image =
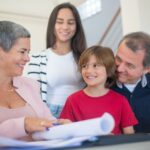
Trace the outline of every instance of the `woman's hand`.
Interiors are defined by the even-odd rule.
[[[57,124],[61,124],[59,125],[63,124],[67,124],[72,122],[68,119],[65,119],[51,120],[44,119],[40,118],[26,117],[24,122],[24,126],[26,133],[30,134],[31,133],[38,131],[44,131],[48,128],[56,125]]]
[[[30,133],[29,134],[34,132],[37,131],[44,131],[48,128],[54,126],[52,125],[58,121],[56,120],[50,120],[38,118],[28,117],[26,117],[24,121],[24,126],[26,133]]]
[[[57,122],[59,124],[67,124],[73,122],[68,119],[58,119]]]

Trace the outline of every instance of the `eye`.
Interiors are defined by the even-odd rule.
[[[63,22],[61,21],[56,21],[57,24],[63,24]]]
[[[76,23],[73,21],[68,22],[69,25],[74,25]]]
[[[123,62],[122,61],[120,57],[116,56],[115,60],[119,63]]]
[[[93,67],[96,68],[97,66],[97,64],[93,64]]]
[[[25,49],[21,49],[20,51],[19,49],[19,53],[23,54],[21,55],[28,54],[29,54],[30,50]]]
[[[23,50],[21,50],[20,53],[23,54],[26,52]]]
[[[128,63],[127,66],[129,69],[135,69],[135,66],[132,64]]]
[[[58,18],[57,20],[56,18],[56,23],[59,24],[63,24],[63,19]]]
[[[96,68],[100,67],[100,64],[93,64],[93,67]]]
[[[80,67],[83,68],[87,68],[87,66],[88,65],[84,64]]]

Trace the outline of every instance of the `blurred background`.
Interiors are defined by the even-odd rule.
[[[79,11],[81,17],[87,40],[88,47],[95,44],[99,44],[105,46],[109,46],[115,51],[120,40],[124,34],[135,31],[142,31],[150,33],[150,15],[149,11],[150,5],[150,0],[0,0],[0,20],[6,20],[13,21],[17,23],[21,24],[27,28],[31,33],[32,38],[31,39],[31,48],[32,52],[37,51],[44,50],[46,46],[45,42],[46,36],[46,31],[48,19],[51,12],[54,7],[59,4],[65,2],[69,2],[75,5]]]

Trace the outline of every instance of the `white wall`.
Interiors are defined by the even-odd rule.
[[[46,45],[46,34],[47,24],[48,18],[52,8],[53,8],[50,3],[50,0],[0,0],[0,20],[9,20],[21,24],[29,30],[31,34],[31,52],[38,51],[45,49]],[[119,0],[102,0],[102,12],[92,17],[85,20],[83,20],[83,24],[85,31],[86,36],[87,38],[88,46],[90,46],[98,43],[105,30],[113,16],[115,12],[119,6]]]
[[[120,0],[122,12],[123,31],[123,34],[126,34],[130,32],[138,31],[142,31],[146,32],[150,34],[150,0]]]
[[[149,33],[150,35],[150,0],[137,0],[139,1],[140,15],[140,26],[141,30],[142,30]]]
[[[114,16],[114,15],[119,7],[120,7],[120,0],[101,0],[102,2],[102,11],[96,15],[93,16],[85,20],[83,20],[83,24],[85,31],[87,39],[88,46],[90,46],[98,43],[103,35],[110,22]]]
[[[46,48],[46,32],[48,19],[51,12],[55,6],[63,2],[67,2],[71,1],[74,5],[78,5],[84,1],[85,0],[0,0],[0,20],[7,20],[12,21],[18,23],[22,25],[30,31],[31,35],[31,52],[38,51],[40,51]]]
[[[45,39],[47,24],[47,20],[45,19],[39,18],[35,18],[28,16],[22,16],[11,14],[4,14],[0,13],[0,20],[7,20],[15,22],[20,24],[24,26],[24,27],[28,29],[31,34],[31,51],[33,52],[37,50],[41,50],[45,49],[45,41],[46,37]]]
[[[122,22],[120,14],[117,17],[115,21],[111,27],[109,31],[109,32],[101,43],[99,43],[101,39],[104,35],[105,31],[108,30],[108,26],[109,26],[112,20],[118,11],[120,7],[120,0],[101,0],[102,7],[102,11],[95,15],[83,20],[83,24],[85,31],[88,46],[91,46],[96,44],[100,44],[103,46],[110,47],[115,52],[121,39],[123,35],[122,30]]]
[[[125,34],[129,32],[137,31],[141,30],[150,33],[150,12],[149,14],[150,8],[150,0],[102,0],[102,12],[92,17],[85,20],[83,20],[83,24],[87,38],[88,46],[95,44],[99,41],[115,12],[119,6],[119,1],[121,4],[121,8],[123,30],[123,34]],[[51,9],[50,0],[39,1],[35,0],[0,0],[0,20],[9,20],[21,24],[27,28],[30,31],[31,35],[31,48],[32,52],[41,50],[45,49],[46,37],[46,31],[48,18],[51,11]],[[21,2],[21,4],[18,3]],[[22,5],[23,2],[23,7]],[[32,5],[27,5],[30,4]]]
[[[0,0],[0,20],[7,20],[12,21],[18,23],[22,25],[30,31],[31,35],[31,52],[45,49],[46,37],[45,38],[46,33],[47,23],[49,15],[51,11],[54,7],[54,0]]]

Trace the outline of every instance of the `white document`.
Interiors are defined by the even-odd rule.
[[[68,139],[77,137],[90,136],[105,135],[110,134],[114,127],[114,120],[112,116],[108,113],[104,113],[104,115],[103,116],[98,118],[81,121],[68,124],[55,126],[50,128],[49,127],[49,131],[39,132],[37,132],[32,135],[33,139],[38,140],[49,140],[64,139]]]
[[[11,147],[16,146],[23,146],[27,144],[24,142],[13,139],[5,137],[0,137],[0,149],[2,147],[9,146],[13,146]]]
[[[81,137],[77,137],[68,139],[54,140],[39,141],[31,142],[28,143],[28,147],[29,145],[32,146],[39,146],[48,148],[52,148],[67,147],[74,146],[78,146],[82,145],[82,142],[88,140],[93,139],[91,138],[95,138],[91,136],[83,136]]]
[[[114,120],[112,116],[110,114],[106,113],[102,116],[103,117],[92,119],[86,120],[68,124],[55,126],[50,128],[49,131],[41,132],[37,132],[33,134],[33,138],[37,140],[45,140],[47,141],[43,141],[25,142],[16,140],[3,137],[0,137],[0,148],[3,147],[16,147],[21,149],[22,147],[31,148],[32,146],[32,149],[39,147],[44,148],[54,148],[61,147],[80,146],[84,140],[92,140],[92,142],[96,135],[105,135],[110,134],[114,127]]]
[[[18,149],[27,148],[35,149],[33,148],[38,149],[53,148],[66,147],[75,146],[79,146],[81,145],[83,141],[92,139],[95,137],[87,136],[82,136],[84,137],[79,137],[68,139],[64,140],[66,139],[55,140],[43,141],[25,142],[13,139],[2,137],[0,137],[0,149],[7,148],[5,147],[14,149],[16,148]]]

